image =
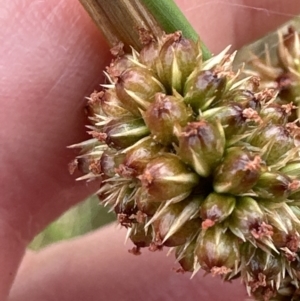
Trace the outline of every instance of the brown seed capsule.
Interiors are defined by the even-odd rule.
[[[259,178],[253,189],[257,196],[264,199],[270,199],[274,202],[280,202],[289,197],[290,194],[300,188],[300,184],[298,180],[293,180],[283,173],[277,172],[264,172]]]
[[[115,176],[116,172],[116,168],[123,162],[124,158],[124,154],[121,154],[114,150],[110,148],[108,149],[106,149],[101,156],[100,161],[100,163],[101,171],[104,176],[105,177],[110,178]]]
[[[244,243],[241,247],[242,260],[243,272],[243,276],[246,283],[251,289],[252,292],[256,291],[260,287],[264,287],[271,286],[272,281],[276,281],[280,278],[280,274],[282,270],[282,262],[279,254],[273,253],[275,254],[268,253],[263,250],[259,248],[255,248],[252,244]]]
[[[237,135],[242,133],[248,128],[248,124],[246,119],[243,113],[244,109],[241,104],[234,102],[225,104],[227,105],[207,110],[203,114],[204,118],[209,121],[218,119],[222,126],[227,140],[234,135]]]
[[[131,197],[133,193],[133,189],[127,186],[122,189],[118,195],[118,199],[116,199],[116,203],[114,207],[114,210],[117,215],[121,215],[125,216],[129,218],[135,219],[136,218],[132,216],[137,212],[138,209],[133,198]]]
[[[205,229],[212,226],[216,223],[220,223],[226,219],[232,212],[235,206],[236,201],[234,197],[229,195],[219,194],[214,192],[210,193],[201,205],[201,217],[203,221],[202,224],[202,228]]]
[[[227,79],[226,77],[217,75],[215,72],[208,70],[200,70],[199,72],[191,75],[188,79],[185,85],[184,90],[184,101],[193,108],[194,112],[197,113],[201,110],[204,110],[208,108],[208,106],[213,106],[219,102],[225,90],[226,86]]]
[[[300,240],[299,236],[300,230],[300,222],[291,207],[285,203],[284,203],[279,206],[271,202],[263,202],[261,206],[267,214],[268,222],[272,225],[273,231],[272,239],[274,244],[277,248],[281,250],[285,257],[290,261],[294,261],[297,256],[296,252],[298,252]]]
[[[158,60],[158,56],[160,49],[160,43],[157,41],[154,40],[144,46],[139,55],[139,62],[143,64],[154,71],[156,71],[156,65]]]
[[[216,169],[214,172],[214,177],[213,182],[214,190],[219,193],[229,193],[237,195],[245,193],[249,191],[255,184],[258,180],[261,172],[261,160],[259,156],[255,155],[248,151],[237,147],[233,147],[228,150],[222,162]]]
[[[183,272],[192,272],[194,271],[195,261],[195,257],[194,250],[195,252],[196,241],[193,241],[186,246],[186,245],[179,246],[176,248],[175,255],[180,265]]]
[[[193,188],[198,184],[199,176],[193,172],[174,154],[167,153],[158,156],[149,162],[144,170],[143,174],[139,177],[142,185],[142,189],[148,193],[154,200],[159,202],[166,201],[172,201],[177,202],[187,197],[191,192]]]
[[[132,225],[132,226],[129,237],[131,241],[137,246],[128,252],[135,254],[133,255],[140,255],[140,249],[145,247],[149,247],[153,239],[152,232],[153,232],[151,227],[147,227],[146,229],[144,224],[136,223]]]
[[[118,78],[123,72],[129,68],[136,66],[136,65],[133,59],[133,57],[134,56],[126,54],[128,55],[124,55],[120,56],[113,60],[112,61],[108,67],[107,66],[106,70],[110,77],[114,82],[117,82]]]
[[[169,247],[181,245],[191,241],[200,230],[201,224],[199,216],[200,203],[203,199],[200,197],[189,197],[183,201],[173,204],[167,206],[158,211],[156,215],[151,219],[153,220],[152,224],[157,237],[161,240],[161,244]]]
[[[136,143],[126,151],[125,157],[123,163],[123,167],[130,172],[132,176],[136,176],[141,175],[144,169],[149,162],[153,158],[164,151],[164,147],[160,144],[156,142],[150,137],[145,137]]]
[[[168,232],[170,228],[176,221],[177,216],[169,214],[161,217],[153,223],[154,228],[156,233],[159,237],[163,245],[168,247],[172,247],[182,245],[193,239],[192,238],[199,232],[201,225],[200,218],[193,219],[185,222],[176,232],[166,239]]]
[[[154,99],[156,93],[160,92],[164,93],[165,91],[164,86],[159,82],[154,73],[147,69],[137,66],[125,70],[121,75],[120,75],[116,84],[116,93],[119,99],[122,103],[124,107],[129,111],[136,116],[141,116],[140,109],[145,110]]]
[[[140,211],[150,217],[154,215],[157,211],[158,209],[161,205],[161,203],[152,198],[148,195],[146,191],[142,191],[140,190],[137,194],[135,198],[135,201],[137,206]]]
[[[232,213],[230,217],[228,222],[228,226],[233,233],[244,241],[248,240],[252,241],[257,240],[269,240],[273,234],[273,230],[272,226],[266,223],[267,219],[266,216],[257,203],[253,198],[249,197],[242,197],[237,199],[235,208]]]
[[[116,117],[120,117],[126,115],[130,115],[130,112],[124,108],[122,103],[120,101],[116,95],[116,94],[115,90],[111,89],[107,89],[109,90],[106,90],[102,98],[101,99],[101,107],[103,111],[107,116]]]
[[[195,252],[199,262],[201,268],[216,275],[225,275],[233,271],[238,264],[240,260],[239,247],[238,239],[229,231],[224,231],[224,227],[221,225],[216,225],[206,230],[201,232],[196,243]]]
[[[177,152],[184,162],[188,164],[201,176],[206,177],[210,175],[223,156],[225,145],[225,138],[222,126],[216,121],[207,121],[203,119],[199,121],[190,123],[181,130],[178,130],[176,134],[178,138],[179,144]]]
[[[148,135],[149,131],[144,122],[142,118],[137,118],[133,116],[123,116],[118,118],[115,118],[108,122],[103,128],[102,132],[99,137],[99,140],[103,140],[109,146],[116,149],[121,149],[129,147],[142,138]]]
[[[145,122],[151,132],[152,136],[154,140],[165,145],[168,145],[177,140],[174,134],[174,125],[184,126],[191,120],[192,116],[192,112],[185,104],[182,100],[176,97],[167,95],[160,93],[156,93],[154,102],[150,104],[146,111],[142,114]]]
[[[276,164],[281,158],[283,156],[290,150],[294,147],[294,141],[290,134],[288,130],[283,126],[272,124],[264,124],[256,130],[253,133],[248,139],[248,142],[252,145],[260,148],[264,151],[262,157],[268,165]]]
[[[291,115],[293,109],[293,105],[291,104],[284,105],[280,105],[276,103],[272,103],[265,106],[260,110],[260,117],[266,122],[271,122],[274,124],[278,124],[285,125],[288,121],[289,116]]]
[[[198,46],[192,40],[186,39],[182,36],[181,32],[176,32],[176,33],[168,35],[165,39],[161,47],[158,58],[157,66],[156,70],[160,80],[164,85],[170,93],[174,88],[177,92],[181,93],[186,79],[192,72],[196,66],[198,61],[201,57],[201,52]]]

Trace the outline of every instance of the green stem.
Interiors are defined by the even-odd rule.
[[[187,19],[178,7],[173,0],[161,0],[157,1],[149,0],[141,0],[141,1],[149,11],[155,18],[160,26],[165,32],[170,33],[180,30],[182,31],[184,37],[189,38],[196,41],[200,38],[197,33],[191,25]],[[211,53],[201,40],[201,46],[203,58],[205,61],[211,57]]]
[[[184,36],[196,40],[200,38],[173,0],[87,0],[79,0],[103,34],[111,47],[116,45],[120,40],[125,46],[128,51],[130,45],[139,51],[142,48],[137,29],[142,27],[152,32],[154,36],[160,36],[162,32],[171,33],[178,30],[182,31]],[[207,59],[212,56],[205,45],[201,43],[201,47],[203,52],[203,58]]]

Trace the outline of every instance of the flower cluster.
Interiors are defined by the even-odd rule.
[[[118,217],[119,223],[128,229],[128,236],[135,245],[131,252],[138,255],[143,247],[153,251],[168,247],[172,247],[182,270],[196,273],[200,268],[215,275],[220,275],[225,280],[241,277],[249,293],[259,300],[300,300],[300,294],[298,290],[300,260],[298,255],[300,239],[300,171],[299,148],[300,140],[297,113],[298,97],[282,102],[277,88],[260,85],[261,75],[241,78],[241,70],[235,72],[232,67],[235,54],[228,54],[228,48],[204,62],[199,44],[183,37],[180,32],[157,38],[143,35],[144,47],[140,53],[123,54],[119,51],[105,72],[108,80],[102,91],[92,93],[88,100],[88,110],[91,122],[89,126],[90,140],[71,146],[81,148],[81,153],[70,166],[72,172],[76,167],[84,173],[80,180],[99,179],[100,187],[97,193],[102,203],[111,205]],[[293,42],[283,48],[293,50],[299,43],[298,35],[294,35]],[[298,72],[297,60],[292,67],[287,67],[292,77]],[[280,48],[286,61],[280,63],[284,66],[290,65],[291,58]],[[259,71],[269,68],[259,61]],[[293,91],[297,89],[297,85],[292,85]]]

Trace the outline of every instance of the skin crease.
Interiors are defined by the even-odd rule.
[[[65,146],[85,139],[84,97],[103,81],[102,71],[109,60],[109,51],[100,34],[78,2],[73,0],[13,0],[0,3],[0,72],[1,78],[0,139],[1,143],[0,156],[1,167],[0,180],[0,246],[0,300],[31,300],[100,300],[103,295],[112,300],[179,300],[179,295],[189,300],[201,297],[205,300],[243,300],[243,288],[223,285],[209,277],[200,280],[186,281],[188,277],[184,276],[183,281],[176,273],[169,272],[173,265],[172,259],[166,261],[162,253],[132,258],[123,245],[124,233],[117,231],[111,226],[78,239],[58,244],[37,253],[25,252],[26,244],[50,222],[96,189],[95,185],[75,182],[68,172],[66,166],[75,155],[73,151],[67,150]],[[235,49],[275,28],[300,11],[299,0],[276,0],[236,0],[226,1],[180,0],[176,1],[211,50],[216,53],[230,43]],[[251,10],[243,6],[259,7]],[[273,12],[268,14],[268,8]],[[19,272],[16,276],[21,261]]]

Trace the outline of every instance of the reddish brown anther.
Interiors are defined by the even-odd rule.
[[[151,42],[155,42],[155,39],[153,35],[150,30],[148,30],[142,27],[140,27],[139,29],[138,27],[139,38],[140,42],[144,45],[147,45],[151,43]]]
[[[89,166],[89,170],[94,174],[101,174],[101,171],[100,160],[94,160],[90,162]]]
[[[260,81],[261,81],[260,77],[256,76],[252,76],[249,80],[250,82],[253,86],[253,90],[256,90],[260,85]]]
[[[131,228],[132,226],[133,221],[134,223],[134,219],[128,216],[128,214],[120,213],[117,216],[118,222],[121,223],[119,224],[125,227],[126,228]]]
[[[288,235],[287,240],[286,247],[293,252],[297,252],[299,247],[300,241],[299,235],[297,234],[290,234],[292,235]]]
[[[104,95],[104,91],[101,91],[99,92],[95,90],[90,96],[90,97],[87,104],[90,105],[99,104],[101,101]]]
[[[153,242],[151,243],[149,247],[149,251],[153,252],[157,251],[161,251],[163,248],[162,238],[161,237],[159,232],[156,232]]]
[[[263,273],[259,273],[257,277],[258,278],[249,282],[249,286],[250,286],[252,291],[254,292],[260,287],[265,287],[267,286],[266,277]]]
[[[296,179],[294,180],[290,183],[289,182],[288,189],[292,192],[298,190],[300,187],[300,181]]]
[[[258,124],[261,124],[263,121],[261,117],[259,116],[258,112],[254,110],[251,108],[247,108],[243,110],[242,114],[245,119],[246,117],[246,121],[253,121]]]
[[[120,56],[124,55],[124,44],[120,41],[110,49],[111,54],[116,57],[119,56]]]
[[[115,172],[121,176],[123,176],[125,178],[130,178],[134,176],[135,175],[135,171],[127,166],[123,164],[120,164],[115,170]]]
[[[101,142],[105,142],[106,138],[107,138],[107,134],[105,133],[94,131],[89,131],[88,134],[89,134],[94,138],[98,139]]]
[[[233,271],[231,270],[233,269],[228,268],[224,266],[218,267],[216,266],[212,268],[211,271],[212,276],[223,275],[225,275]]]
[[[143,213],[142,211],[138,210],[136,214],[136,221],[139,223],[144,224],[146,222],[147,214]]]
[[[291,102],[288,104],[284,104],[280,106],[285,110],[286,114],[290,114],[292,110],[294,110],[298,107],[296,106]]]
[[[190,137],[197,136],[198,134],[198,130],[202,129],[200,128],[207,125],[207,122],[203,120],[200,120],[200,121],[188,123],[188,126],[186,127],[186,131],[180,133],[182,134],[179,135],[186,137]]]
[[[264,237],[271,237],[273,234],[273,228],[271,225],[267,224],[264,222],[263,222],[256,225],[252,226],[250,231],[254,238],[257,239],[261,239]]]
[[[129,249],[128,252],[134,255],[141,255],[142,254],[140,250],[141,248],[137,246],[133,246],[135,247],[132,247],[132,249]]]
[[[260,156],[256,155],[258,156],[255,156],[253,160],[249,162],[245,165],[244,170],[255,171],[256,171],[260,170],[262,161],[260,157]]]
[[[144,187],[149,187],[152,183],[154,179],[153,175],[147,170],[145,171],[144,171],[143,175],[142,175],[138,177],[141,181]]]
[[[205,219],[207,220],[203,221],[201,225],[204,230],[215,225],[215,222],[214,221],[210,219]]]

